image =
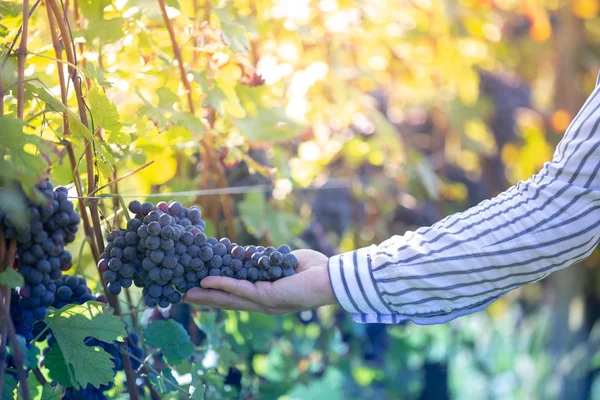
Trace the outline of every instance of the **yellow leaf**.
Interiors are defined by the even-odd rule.
[[[573,0],[572,7],[573,14],[580,18],[585,19],[589,19],[593,18],[597,16],[599,12],[599,4],[597,0]]]

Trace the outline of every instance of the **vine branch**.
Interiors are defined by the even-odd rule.
[[[23,0],[23,19],[21,40],[18,51],[18,67],[17,72],[18,76],[17,81],[18,81],[17,94],[17,116],[19,119],[23,119],[25,97],[24,99],[24,83],[25,61],[27,50],[28,29],[29,17],[29,0]]]

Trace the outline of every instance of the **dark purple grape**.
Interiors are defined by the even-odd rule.
[[[119,295],[122,289],[122,288],[119,282],[115,281],[110,283],[107,286],[107,290],[109,294],[115,296]]]
[[[243,268],[243,264],[241,260],[237,259],[233,259],[235,260],[232,260],[230,267],[233,272],[237,272]]]
[[[247,280],[248,278],[248,270],[245,268],[243,268],[241,269],[235,273],[235,279],[242,280]]]
[[[292,268],[288,268],[284,267],[283,270],[283,275],[284,277],[288,277],[294,275],[295,273],[294,269]]]
[[[296,256],[294,254],[290,253],[291,254],[286,254],[283,258],[282,264],[281,265],[285,268],[289,268],[296,269],[298,266],[298,260]]]
[[[284,244],[284,245],[279,246],[278,252],[279,251],[282,255],[288,254],[292,251],[291,250],[289,246]]]
[[[283,260],[283,256],[279,251],[275,250],[269,256],[269,260],[271,265],[274,266],[280,266]]]
[[[224,243],[220,242],[213,246],[213,250],[214,254],[222,257],[223,256],[226,254],[227,254],[227,247]]]
[[[209,271],[209,275],[212,276],[221,276],[221,270],[217,268],[211,268]]]
[[[221,275],[225,277],[230,277],[231,279],[234,275],[234,273],[231,268],[227,267],[223,267],[221,270]]]
[[[138,200],[134,200],[129,203],[128,207],[131,212],[135,214],[141,214],[141,204]]]
[[[259,260],[258,265],[261,270],[268,270],[271,266],[268,256],[261,256]]]
[[[221,267],[223,263],[222,259],[223,258],[218,255],[214,255],[210,260],[209,263],[212,269],[213,268],[219,268]]]

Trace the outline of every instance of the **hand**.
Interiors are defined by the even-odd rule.
[[[184,302],[206,305],[226,309],[263,312],[269,314],[281,314],[313,309],[323,305],[336,304],[336,300],[331,286],[327,267],[328,259],[324,254],[311,250],[300,250],[292,252],[299,259],[299,264],[293,276],[283,278],[274,282],[252,282],[217,276],[211,276],[204,278],[201,282],[202,288],[191,288],[184,297]]]

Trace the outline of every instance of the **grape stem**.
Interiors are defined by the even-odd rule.
[[[18,50],[18,58],[17,79],[18,83],[17,92],[17,118],[23,119],[25,98],[24,93],[25,60],[27,53],[28,25],[29,23],[29,0],[23,0],[23,18],[21,39]]]
[[[0,327],[0,393],[3,393],[3,380],[4,376],[6,355],[7,335],[7,324],[2,323]],[[0,285],[0,306],[3,307],[6,300],[6,294],[4,288]],[[4,240],[3,235],[0,240]]]
[[[153,164],[156,160],[152,160],[120,177],[114,179],[108,183],[101,186],[96,189],[87,195],[91,197],[103,189],[123,180],[139,172]]]
[[[2,290],[2,295],[5,299],[4,304],[0,308],[5,323],[3,323],[8,332],[8,336],[11,341],[14,355],[14,359],[17,366],[17,370],[19,378],[19,382],[21,389],[22,396],[24,400],[29,400],[29,390],[23,362],[23,355],[21,351],[13,323],[10,317],[10,296],[5,296],[6,290],[4,286]]]
[[[130,357],[139,362],[146,368],[151,372],[157,375],[157,376],[161,376],[161,373],[148,364],[143,360],[130,353],[126,352],[127,353],[128,353]],[[172,382],[168,379],[164,379],[167,383],[176,389],[186,394],[187,396],[188,392],[185,389],[176,384]]]

